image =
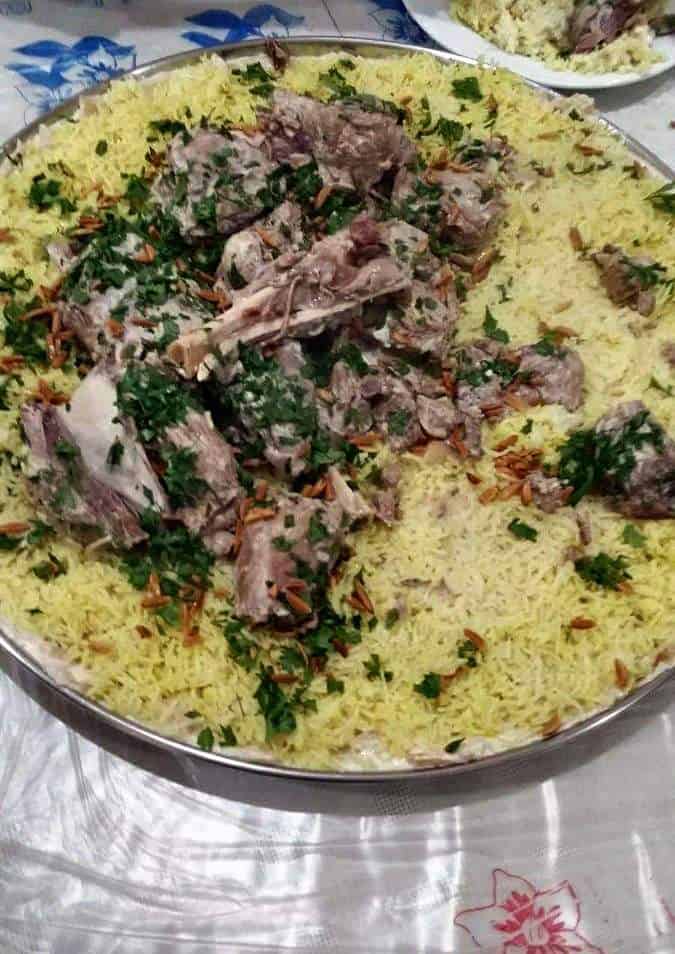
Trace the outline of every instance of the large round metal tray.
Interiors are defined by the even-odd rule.
[[[199,749],[115,714],[54,677],[22,644],[18,634],[0,620],[0,664],[16,684],[53,715],[96,744],[142,768],[186,786],[253,804],[289,810],[365,814],[429,810],[476,798],[482,798],[564,771],[597,754],[630,732],[669,697],[675,669],[669,669],[648,680],[618,702],[553,736],[470,762],[437,767],[387,771],[341,772],[314,771],[240,759]],[[330,37],[306,37],[284,41],[295,55],[314,55],[341,49],[353,54],[380,58],[420,51],[446,62],[477,63],[455,54],[395,43]],[[20,143],[34,136],[42,125],[48,125],[75,113],[82,99],[102,94],[110,84],[105,82],[65,102],[49,114],[32,123],[4,144],[0,158],[12,153]],[[157,60],[126,74],[140,80],[178,68],[205,56],[204,51],[198,50]],[[619,136],[634,155],[658,173],[670,179],[674,173],[666,164],[606,120],[600,119]],[[257,40],[211,48],[208,52],[227,60],[263,54],[263,43]],[[539,86],[542,96],[554,97],[558,95]]]

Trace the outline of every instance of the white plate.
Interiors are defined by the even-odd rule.
[[[540,84],[551,87],[574,90],[611,88],[633,84],[658,75],[675,66],[675,36],[656,37],[653,46],[665,59],[643,72],[590,74],[552,69],[534,58],[505,52],[454,18],[451,13],[451,0],[404,0],[410,15],[429,36],[442,46],[458,54],[481,59],[506,68]]]

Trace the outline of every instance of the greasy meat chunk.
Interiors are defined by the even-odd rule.
[[[581,405],[583,397],[584,367],[579,355],[571,349],[554,347],[545,343],[521,348],[518,353],[520,359],[518,374],[524,382],[516,388],[516,393],[529,404],[560,404],[570,411],[574,411]]]
[[[110,536],[115,543],[128,547],[145,538],[137,517],[152,501],[164,513],[168,508],[166,497],[130,422],[118,418],[115,385],[105,368],[99,366],[90,373],[73,395],[68,405],[56,407],[27,404],[22,410],[22,421],[30,452],[28,473],[31,490],[47,518],[81,527],[99,530],[102,536]]]
[[[493,176],[478,170],[468,169],[461,173],[452,169],[428,170],[421,176],[405,167],[397,174],[392,195],[392,201],[397,216],[428,232],[435,232],[445,241],[452,243],[457,249],[469,251],[479,249],[492,237],[501,218],[505,207]]]
[[[58,306],[62,327],[72,331],[88,351],[97,359],[112,355],[118,360],[126,360],[139,354],[143,349],[163,352],[167,344],[181,334],[200,327],[211,313],[196,294],[198,287],[194,282],[181,280],[174,263],[157,261],[140,235],[129,230],[115,245],[95,238],[73,265],[62,287]]]
[[[570,46],[575,53],[588,53],[600,46],[614,40],[625,30],[638,21],[638,16],[646,7],[644,0],[583,0],[576,7],[571,17],[568,30]]]
[[[198,128],[189,132],[179,132],[170,143],[167,152],[168,169],[154,184],[154,194],[164,212],[173,216],[178,223],[181,234],[188,241],[215,235],[228,235],[240,229],[261,215],[265,209],[265,200],[261,197],[267,185],[267,178],[278,165],[267,157],[265,139],[261,133],[249,133],[239,130],[219,132],[206,128]]]
[[[557,347],[545,339],[533,345],[511,350],[490,339],[481,339],[461,349],[455,357],[455,398],[457,407],[464,415],[474,438],[477,419],[486,418],[493,420],[503,417],[511,407],[559,403],[571,411],[579,407],[583,398],[584,366],[577,353],[567,348]]]
[[[234,539],[233,530],[236,516],[234,504],[239,494],[239,488],[235,458],[232,449],[215,428],[209,414],[190,409],[184,422],[168,428],[165,433],[166,440],[175,448],[187,451],[194,455],[194,474],[203,485],[203,490],[192,505],[181,507],[175,514],[193,533],[200,534],[205,544],[216,554],[222,555],[228,552]]]
[[[366,111],[353,104],[345,103],[325,104],[305,96],[301,96],[287,90],[276,90],[272,96],[271,109],[260,114],[262,127],[270,142],[272,154],[276,160],[296,166],[306,163],[310,156],[314,157],[325,185],[332,185],[367,193],[389,170],[396,170],[415,159],[415,149],[394,117],[385,113]]]
[[[540,471],[536,471],[528,476],[527,481],[531,491],[533,503],[541,510],[546,513],[554,513],[567,504],[571,493],[571,488],[567,486],[557,477],[547,476]]]
[[[654,285],[658,284],[663,267],[647,256],[637,257],[628,256],[620,247],[607,244],[601,250],[593,253],[592,257],[600,272],[600,279],[611,301],[618,305],[626,305],[647,317],[653,312],[655,305]]]
[[[278,208],[255,224],[232,235],[227,239],[217,273],[216,289],[222,289],[229,293],[237,290],[254,281],[261,270],[281,254],[301,248],[304,238],[302,227],[302,212],[299,206],[288,201],[282,203]]]
[[[675,444],[641,401],[632,401],[621,404],[600,419],[596,425],[596,452],[603,465],[600,487],[610,495],[616,508],[628,516],[640,518],[662,518],[675,516]]]
[[[283,254],[260,273],[254,282],[235,295],[232,307],[202,329],[179,338],[168,350],[169,357],[181,366],[187,377],[194,376],[206,356],[213,352],[218,360],[225,358],[241,343],[254,344],[270,343],[285,337],[293,338],[312,337],[327,328],[350,322],[362,313],[364,304],[409,289],[410,281],[385,250],[374,257],[361,257],[359,244],[347,229],[314,243],[307,253],[293,252]]]
[[[337,498],[330,503],[293,494],[280,494],[275,504],[276,514],[271,518],[244,523],[241,544],[235,567],[236,614],[257,625],[271,621],[287,626],[308,622],[313,616],[321,580],[326,578],[339,556],[345,533],[353,521],[352,513],[365,514],[370,510],[360,496],[345,484],[343,488],[333,473],[332,478]]]

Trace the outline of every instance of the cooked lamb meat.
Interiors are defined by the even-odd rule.
[[[510,351],[491,339],[482,339],[462,349],[457,358],[457,406],[467,413],[476,407],[491,417],[497,417],[506,411],[505,404],[509,396],[528,405],[560,403],[569,410],[576,410],[581,404],[584,369],[579,356],[571,349],[555,347],[545,339],[537,344]]]
[[[574,411],[581,405],[583,398],[584,366],[578,354],[570,349],[556,347],[545,341],[536,345],[523,347],[517,352],[520,359],[518,374],[521,381],[515,389],[515,394],[523,399],[529,404],[560,404],[570,411]]]
[[[655,306],[655,297],[652,287],[659,282],[659,272],[664,271],[663,267],[647,256],[639,257],[630,257],[619,247],[612,245],[605,245],[602,250],[594,253],[592,258],[600,270],[600,279],[611,301],[619,305],[627,305],[644,316],[651,315]]]
[[[429,398],[422,395],[417,395],[417,413],[420,425],[425,434],[432,438],[445,439],[451,435],[460,422],[461,418],[449,397]]]
[[[304,239],[302,228],[302,211],[296,204],[286,201],[275,210],[256,224],[234,234],[229,237],[225,244],[221,261],[217,273],[218,280],[215,287],[230,293],[252,283],[262,269],[282,253],[298,249],[302,246]]]
[[[268,177],[277,166],[266,154],[264,136],[260,133],[247,133],[241,130],[232,130],[224,134],[207,128],[198,128],[189,132],[177,133],[167,149],[168,169],[155,183],[153,191],[164,212],[173,216],[178,223],[182,236],[187,240],[216,235],[228,235],[247,225],[263,213],[266,207],[263,197]]]
[[[675,444],[641,401],[630,401],[622,404],[599,420],[595,428],[595,453],[602,470],[599,486],[612,497],[615,508],[628,516],[640,518],[662,518],[675,516]]]
[[[576,7],[568,26],[569,44],[575,53],[588,53],[600,46],[614,40],[625,30],[638,21],[639,15],[646,7],[644,0],[583,0]]]
[[[493,177],[481,171],[427,170],[421,178],[410,169],[404,168],[398,174],[395,181],[392,198],[397,215],[429,232],[435,231],[445,240],[451,242],[460,250],[475,250],[484,245],[494,232],[505,207],[498,191]]]
[[[480,171],[494,176],[503,168],[512,165],[505,160],[512,160],[515,152],[506,139],[501,137],[495,137],[485,140],[475,139],[461,146],[454,155],[454,163]]]
[[[374,409],[374,416],[377,428],[386,438],[391,447],[396,450],[403,450],[411,447],[421,442],[424,436],[418,419],[416,398],[413,393],[402,380],[391,376],[389,380],[388,395],[384,400],[378,403]]]
[[[311,155],[315,159],[324,184],[357,190],[365,194],[389,171],[398,169],[415,159],[415,149],[394,117],[385,113],[366,111],[353,104],[328,104],[284,90],[276,90],[272,96],[271,109],[260,113],[262,127],[270,141],[272,155],[278,161],[297,166],[306,163]]]
[[[232,449],[215,428],[209,414],[190,410],[183,423],[168,428],[165,433],[166,440],[172,448],[187,451],[194,456],[194,475],[203,486],[192,504],[180,508],[175,514],[192,532],[200,535],[209,549],[220,556],[228,553],[234,540],[233,531],[236,520],[234,503],[239,493],[236,463]]]
[[[235,567],[236,615],[258,625],[273,620],[279,624],[288,626],[311,619],[320,578],[328,574],[337,560],[346,530],[353,520],[338,500],[326,502],[293,494],[283,494],[278,498],[276,515],[272,518],[244,524],[241,546]],[[368,509],[364,501],[345,484],[346,491],[340,486],[340,494],[350,493],[349,507],[360,514]],[[339,483],[333,474],[332,481],[337,493]],[[308,581],[307,569],[315,578]]]
[[[335,499],[351,523],[371,516],[372,511],[360,493],[351,488],[344,477],[334,465],[327,470],[327,478],[335,494]]]
[[[211,313],[196,294],[198,288],[194,282],[181,280],[174,263],[155,261],[154,252],[149,254],[141,236],[129,230],[114,246],[94,239],[80,257],[62,287],[59,308],[62,326],[75,332],[79,340],[96,359],[112,354],[119,360],[132,358],[145,348],[163,351],[168,343],[179,335],[201,326]],[[138,256],[147,257],[149,261],[139,261]]]
[[[532,492],[532,498],[535,505],[545,513],[554,513],[567,504],[572,490],[556,477],[544,475],[540,470],[528,475],[527,482]]]
[[[314,440],[320,439],[319,416],[313,397],[313,387],[304,375],[294,370],[302,356],[295,349],[295,343],[287,343],[272,357],[265,359],[252,349],[241,351],[241,369],[224,392],[224,402],[232,422],[227,431],[233,443],[241,447],[246,459],[268,462],[279,477],[296,477],[306,468]]]
[[[340,360],[333,367],[327,392],[329,397],[320,398],[319,411],[320,419],[331,433],[342,436],[351,436],[365,433],[371,430],[373,423],[372,409],[366,394],[372,399],[375,395],[374,384],[378,384],[377,393],[380,394],[379,378],[368,380],[349,367],[345,362]]]
[[[363,304],[408,289],[411,283],[387,252],[361,263],[359,259],[359,247],[346,229],[314,244],[307,253],[286,253],[267,266],[248,287],[236,295],[231,308],[201,330],[182,336],[168,349],[169,357],[181,366],[185,375],[191,378],[209,353],[215,353],[217,358],[226,358],[239,343],[256,344],[275,341],[284,336],[292,338],[311,337],[330,327],[351,321],[362,312]]]
[[[22,422],[30,450],[28,474],[32,490],[47,518],[101,531],[101,535],[110,537],[117,545],[130,546],[145,538],[137,517],[151,502],[164,513],[168,508],[166,497],[136,436],[133,424],[117,416],[115,383],[104,367],[98,367],[91,371],[72,397],[68,405],[57,407],[28,404],[22,410]]]

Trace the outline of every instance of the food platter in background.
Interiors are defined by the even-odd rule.
[[[641,72],[584,73],[571,70],[558,70],[533,57],[507,52],[461,22],[453,16],[451,0],[406,0],[406,6],[411,16],[432,39],[445,48],[459,54],[506,68],[534,82],[550,87],[567,90],[610,89],[639,83],[665,73],[675,66],[675,35],[658,36],[654,40],[652,48],[664,58]]]

